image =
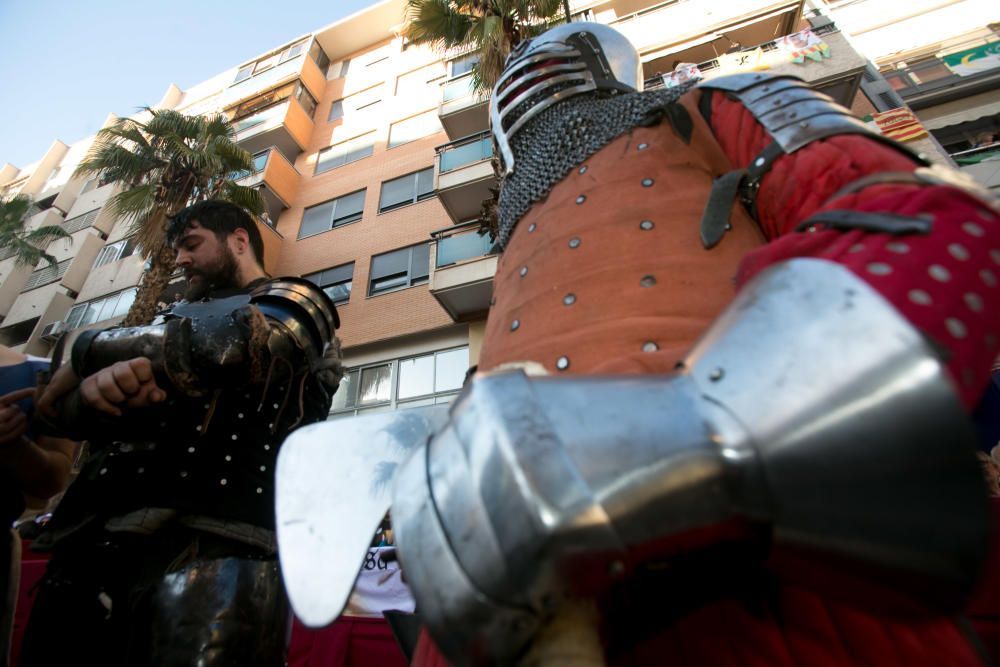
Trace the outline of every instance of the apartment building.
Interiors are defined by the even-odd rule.
[[[171,85],[158,106],[189,114],[225,111],[236,125],[238,142],[255,156],[255,169],[243,182],[259,187],[269,206],[261,225],[271,274],[305,276],[324,288],[338,304],[348,374],[334,401],[333,417],[450,401],[458,393],[467,368],[477,361],[498,258],[490,239],[477,233],[481,204],[494,184],[486,100],[469,89],[473,53],[440,54],[402,38],[405,0],[388,0],[271,50],[184,91]],[[640,51],[647,87],[670,85],[675,72],[694,65],[703,78],[750,68],[801,75],[862,116],[882,109],[887,103],[871,90],[886,82],[828,15],[829,6],[800,0],[671,0],[654,4],[646,0],[581,0],[571,3],[575,18],[607,23],[625,34]],[[39,161],[21,169],[6,164],[0,171],[0,190],[30,194],[37,203],[30,225],[60,224],[73,236],[49,247],[58,266],[16,267],[8,256],[0,260],[0,343],[45,356],[58,333],[117,324],[132,302],[144,265],[125,224],[117,224],[105,205],[116,186],[70,177],[92,142],[92,137],[69,146],[57,141]],[[824,47],[818,58],[789,59],[787,37],[807,28]],[[930,141],[920,149],[933,153],[938,145]]]

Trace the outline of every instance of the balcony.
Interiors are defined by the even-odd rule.
[[[493,195],[490,190],[496,183],[491,160],[492,154],[492,141],[488,132],[482,132],[436,147],[436,154],[435,186],[439,199],[453,220],[457,222],[479,217],[482,203]]]
[[[312,59],[304,52],[288,60],[264,69],[230,85],[221,98],[221,106],[227,107],[289,81],[297,79],[301,80],[315,98],[321,98],[326,82],[324,74]]]
[[[793,75],[805,80],[818,90],[827,94],[846,107],[850,107],[860,84],[867,62],[866,58],[855,51],[837,28],[831,23],[813,30],[830,48],[830,57],[818,62],[807,59],[802,65],[789,62],[774,39],[741,49],[742,53],[754,53],[760,48],[762,53],[759,65],[766,66],[765,72],[774,75]],[[690,62],[696,63],[705,80],[735,72],[735,70],[722,68],[719,59],[712,57],[705,60],[699,59],[707,54],[702,45],[672,54],[663,60]],[[647,79],[645,86],[646,90],[664,86],[662,76],[657,75]]]
[[[266,201],[268,218],[272,227],[276,223],[281,212],[288,208],[288,203],[296,198],[301,175],[280,151],[273,147],[254,155],[254,171],[238,179],[237,183],[242,186],[258,188]]]
[[[468,73],[449,80],[441,84],[442,94],[439,110],[440,121],[449,138],[465,137],[489,128],[488,96],[472,93],[472,74]]]
[[[725,34],[727,49],[732,40],[747,44],[758,43],[775,36],[792,32],[802,9],[802,0],[730,0],[726,2],[711,0],[672,0],[648,7],[642,1],[614,0],[609,10],[597,12],[594,19],[606,23],[626,36],[643,56],[645,62],[694,45],[707,43]]]
[[[232,122],[236,131],[236,141],[243,148],[254,155],[273,147],[292,159],[306,149],[313,130],[313,121],[297,101],[289,97],[282,101],[244,118]]]
[[[1000,67],[988,69],[984,66],[981,71],[968,72],[963,75],[956,73],[947,66],[944,58],[935,56],[924,60],[883,72],[884,77],[911,108],[918,110],[979,94],[997,95],[996,89],[1000,89]],[[971,42],[963,46],[974,46],[976,42]]]
[[[996,194],[1000,194],[1000,142],[950,154],[952,158],[963,172],[970,176]]]
[[[430,292],[455,322],[474,320],[483,317],[489,308],[493,290],[493,278],[497,268],[498,256],[494,245],[487,235],[480,235],[478,231],[479,221],[475,220],[432,232]]]

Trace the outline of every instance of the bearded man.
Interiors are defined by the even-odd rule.
[[[171,664],[283,664],[290,617],[275,561],[273,467],[278,449],[290,429],[325,419],[340,373],[336,310],[327,296],[312,284],[297,278],[270,279],[263,269],[263,243],[255,222],[236,205],[210,200],[187,207],[167,222],[166,236],[189,283],[188,294],[150,326],[83,332],[72,345],[72,361],[58,371],[38,404],[52,430],[90,439],[90,455],[40,541],[54,552],[35,604],[22,655],[22,665],[53,665],[80,661],[108,665]]]

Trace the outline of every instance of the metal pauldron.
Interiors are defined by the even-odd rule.
[[[955,605],[974,580],[987,548],[988,507],[970,428],[941,365],[919,334],[876,292],[844,268],[819,260],[795,260],[769,270],[747,286],[693,349],[677,375],[606,378],[529,378],[518,372],[480,376],[454,404],[449,424],[402,466],[394,488],[393,518],[402,564],[432,635],[454,665],[514,661],[566,596],[599,594],[609,589],[637,559],[660,559],[690,543],[684,536],[734,522],[769,530],[773,551],[804,555],[809,567],[853,573],[944,606]]]
[[[739,100],[782,148],[785,153],[791,153],[817,140],[840,134],[861,134],[890,145],[921,164],[926,161],[905,147],[874,131],[827,95],[812,89],[806,82],[794,76],[759,73],[741,73],[713,78],[699,84],[699,88],[723,91]]]

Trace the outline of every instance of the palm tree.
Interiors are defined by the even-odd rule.
[[[473,92],[489,93],[502,72],[507,56],[520,42],[535,36],[547,29],[562,8],[566,22],[570,20],[568,5],[564,0],[408,0],[406,37],[413,43],[428,43],[441,50],[468,49],[478,51],[479,61],[472,70]]]
[[[50,243],[61,238],[72,238],[60,225],[47,225],[31,229],[26,229],[27,222],[32,212],[33,203],[30,197],[23,195],[16,195],[6,199],[0,199],[0,256],[4,259],[14,257],[16,266],[34,266],[42,259],[52,266],[57,263],[56,258],[44,251]]]
[[[145,108],[149,120],[121,119],[98,133],[94,146],[76,171],[76,175],[98,176],[106,182],[115,182],[123,189],[109,200],[110,211],[119,219],[129,221],[149,265],[143,276],[134,302],[122,324],[127,327],[149,323],[155,314],[157,299],[166,287],[175,268],[173,250],[166,245],[164,231],[166,219],[195,201],[207,199],[224,199],[242,207],[257,218],[266,210],[263,198],[256,189],[239,185],[233,181],[241,175],[253,171],[252,155],[235,144],[235,130],[224,115],[190,116],[174,111]]]

